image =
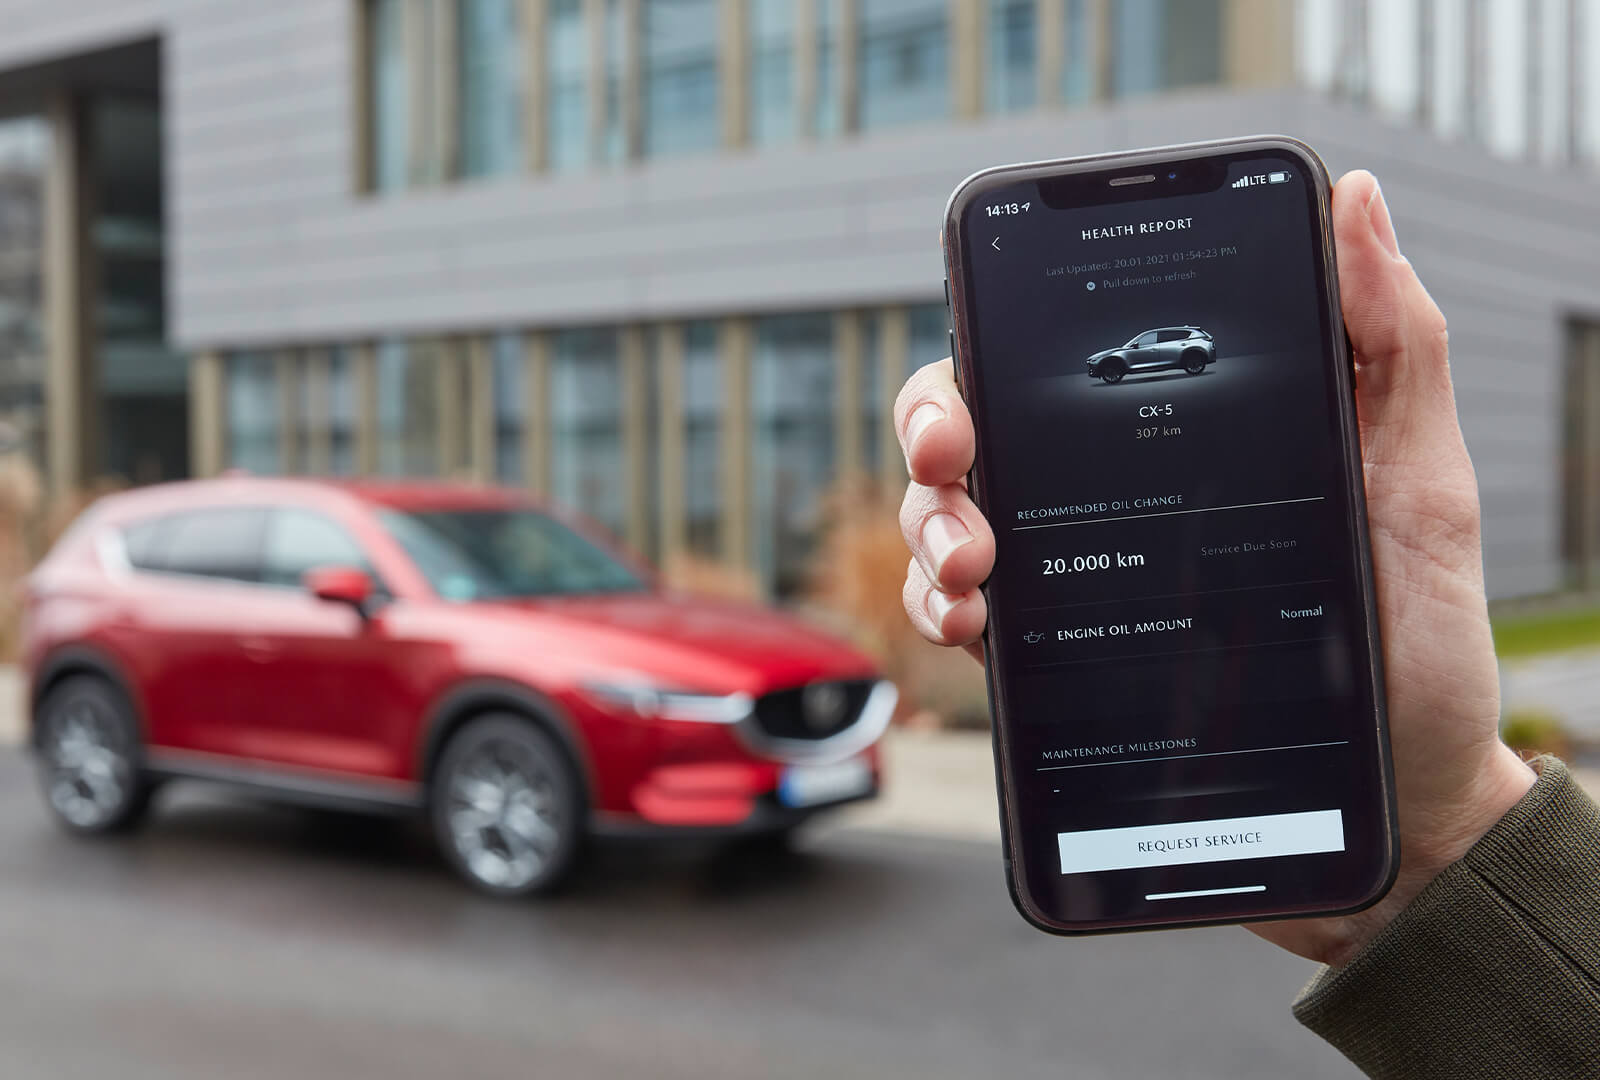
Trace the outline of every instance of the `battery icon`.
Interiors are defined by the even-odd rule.
[[[1287,182],[1290,178],[1289,173],[1280,171],[1278,172],[1270,172],[1267,178],[1269,183],[1275,184]]]

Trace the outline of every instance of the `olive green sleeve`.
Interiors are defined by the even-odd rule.
[[[1323,969],[1294,1004],[1295,1016],[1373,1078],[1473,1078],[1477,1080],[1600,1077],[1600,810],[1554,757],[1535,762],[1541,777],[1521,801],[1461,859],[1432,882],[1381,934],[1341,970]]]

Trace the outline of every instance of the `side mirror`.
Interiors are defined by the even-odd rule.
[[[320,600],[350,605],[365,617],[367,613],[366,606],[373,593],[373,582],[366,572],[357,568],[333,566],[314,569],[305,574],[303,580],[306,588]]]

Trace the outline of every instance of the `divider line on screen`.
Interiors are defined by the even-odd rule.
[[[1088,518],[1058,522],[1013,526],[1012,531],[1021,531],[1068,526],[1081,524],[1109,522],[1233,510],[1305,503],[1325,500],[1325,496],[1310,497],[1215,507],[1208,507],[1111,517]]]
[[[1221,756],[1226,756],[1347,745],[1351,740],[1337,740],[1325,742],[1189,754],[1159,756],[1146,758],[1077,763],[1064,765],[1037,767],[1038,772],[1094,767]]]

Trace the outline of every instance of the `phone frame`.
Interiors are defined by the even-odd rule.
[[[960,227],[971,205],[993,189],[1017,183],[1144,169],[1159,174],[1147,192],[1144,185],[1131,189],[1125,201],[1161,197],[1160,172],[1218,157],[1258,153],[1288,154],[1299,161],[1314,192],[1323,287],[1332,339],[1327,343],[1332,356],[1346,359],[1336,364],[1334,401],[1353,516],[1354,553],[1373,695],[1371,705],[1384,804],[1377,808],[1388,843],[1374,885],[1353,899],[1340,898],[1323,907],[1285,909],[1269,904],[1251,905],[1245,893],[1237,910],[1202,918],[1096,920],[1092,922],[1062,922],[1043,912],[1021,886],[1016,865],[1023,860],[1023,849],[1014,841],[1020,827],[1009,782],[1009,715],[996,671],[1005,661],[1005,650],[993,631],[993,617],[986,623],[982,637],[1007,889],[1020,916],[1039,930],[1058,935],[1079,935],[1345,915],[1372,907],[1392,888],[1400,867],[1400,843],[1362,460],[1355,399],[1356,364],[1342,315],[1331,215],[1331,180],[1321,157],[1306,143],[1288,136],[1264,135],[992,167],[972,174],[958,185],[947,202],[941,233],[956,383],[973,416],[976,456],[968,477],[970,495],[986,519],[992,519],[986,495],[987,462],[981,410],[973,399],[981,380],[976,376],[968,289],[968,259]],[[989,582],[980,587],[988,602]]]

